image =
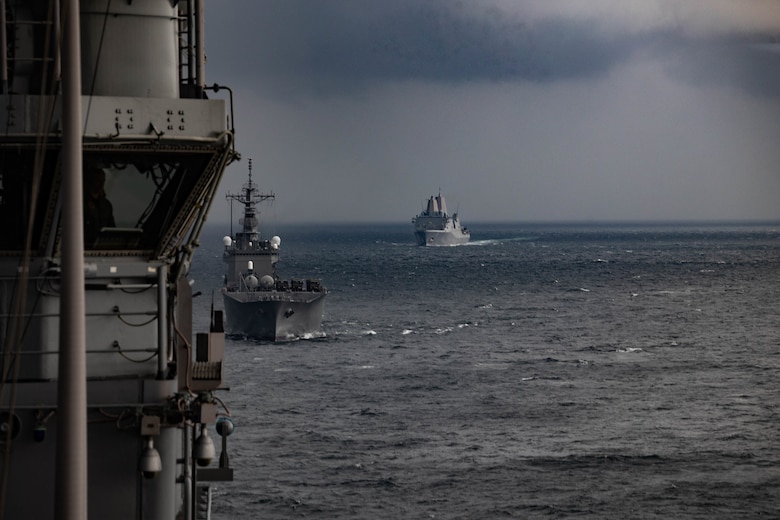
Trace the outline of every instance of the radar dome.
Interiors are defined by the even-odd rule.
[[[281,238],[276,235],[271,238],[270,243],[271,241],[271,245],[274,249],[278,249],[281,243]]]
[[[257,277],[254,275],[250,275],[245,278],[245,279],[247,286],[251,289],[253,289],[257,287],[259,282],[258,281]]]
[[[272,276],[265,274],[267,275],[263,275],[260,279],[260,284],[261,288],[265,289],[269,289],[273,288],[274,284],[274,280]]]
[[[225,247],[230,247],[232,244],[232,240],[230,236],[224,236],[222,240]]]

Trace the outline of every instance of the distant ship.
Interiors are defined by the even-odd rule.
[[[461,225],[457,213],[450,215],[447,212],[445,199],[439,192],[438,196],[431,196],[427,204],[427,208],[411,220],[415,225],[415,236],[419,246],[449,246],[467,243],[470,239],[470,231]]]
[[[225,236],[223,240],[224,248],[223,259],[227,266],[223,296],[227,333],[235,335],[242,335],[255,339],[277,341],[298,339],[320,331],[325,299],[328,290],[318,280],[310,279],[281,280],[276,273],[276,265],[279,260],[280,237],[274,236],[269,240],[261,240],[255,208],[259,202],[274,198],[274,194],[261,194],[252,179],[250,161],[249,178],[240,195],[228,194],[227,197],[244,205],[244,214],[241,220],[242,230],[233,237]]]

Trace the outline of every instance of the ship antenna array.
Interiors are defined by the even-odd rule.
[[[235,194],[227,193],[226,198],[230,200],[230,235],[233,236],[233,202],[235,201],[244,205],[245,211],[249,208],[254,206],[260,202],[275,198],[275,194],[272,192],[268,194],[264,194],[259,192],[256,186],[252,181],[252,159],[248,158],[248,181],[245,185],[244,189],[244,193]]]

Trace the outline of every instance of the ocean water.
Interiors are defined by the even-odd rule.
[[[282,236],[282,275],[319,277],[329,289],[322,335],[285,344],[228,339],[226,374],[230,390],[220,394],[237,426],[227,445],[236,481],[215,486],[212,509],[214,519],[300,518],[376,519],[609,518],[780,518],[780,225],[657,226],[586,226],[502,224],[472,225],[472,244],[443,248],[415,247],[410,225],[290,227],[271,231]],[[207,324],[211,293],[220,309],[222,228],[206,229],[191,274],[203,296],[196,299],[196,325]]]

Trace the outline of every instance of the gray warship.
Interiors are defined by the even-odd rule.
[[[191,520],[211,518],[211,482],[233,480],[226,447],[233,424],[222,400],[225,353],[222,313],[216,311],[200,326],[193,326],[193,295],[188,273],[209,208],[226,166],[235,159],[232,105],[215,95],[231,91],[205,82],[204,1],[4,0],[0,9],[0,117],[4,129],[0,136],[0,362],[0,518],[152,520]],[[214,431],[222,438],[222,451],[214,449]]]
[[[279,260],[281,240],[277,235],[268,240],[260,238],[258,217],[255,206],[262,201],[274,198],[274,194],[262,194],[252,180],[251,163],[250,159],[248,180],[240,194],[228,194],[227,198],[244,206],[241,231],[223,238],[223,259],[227,267],[223,296],[227,332],[232,335],[238,335],[261,340],[286,341],[304,338],[320,332],[327,289],[316,279],[300,279],[282,280],[277,276],[276,265]]]
[[[451,215],[447,213],[446,202],[440,191],[437,196],[431,196],[427,203],[427,207],[420,214],[413,218],[412,222],[415,226],[415,235],[418,246],[451,246],[467,243],[470,239],[470,231],[461,225],[457,212]]]

